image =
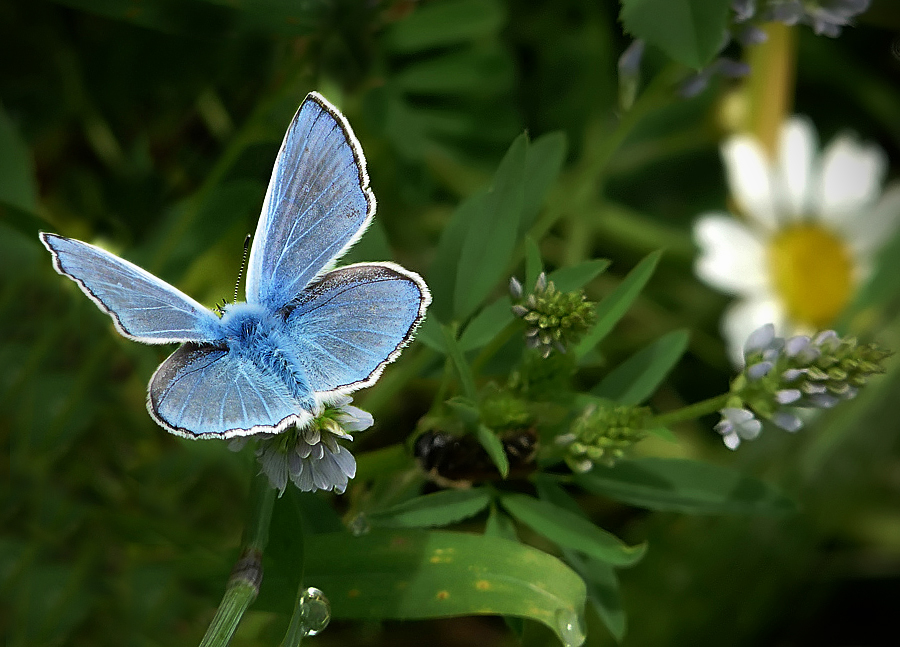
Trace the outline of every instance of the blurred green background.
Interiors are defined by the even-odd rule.
[[[570,151],[559,190],[588,161],[607,156],[602,175],[588,187],[586,209],[560,218],[540,243],[548,266],[563,266],[594,257],[611,258],[614,266],[590,290],[599,299],[650,250],[666,248],[660,272],[603,349],[612,364],[666,331],[691,328],[691,350],[653,401],[661,410],[714,395],[726,389],[731,373],[717,330],[725,299],[692,276],[691,222],[701,211],[723,208],[727,193],[717,145],[728,129],[721,105],[735,86],[718,80],[694,99],[672,99],[637,117],[624,142],[609,138],[620,118],[616,59],[628,44],[612,0],[447,0],[439,2],[320,0],[8,0],[0,5],[0,433],[6,457],[0,528],[0,632],[8,645],[197,645],[213,614],[239,545],[253,456],[228,451],[224,443],[184,441],[164,433],[145,412],[146,381],[170,349],[137,345],[116,335],[107,317],[55,272],[35,233],[45,230],[104,244],[209,305],[231,295],[245,233],[253,231],[275,154],[289,119],[307,91],[318,89],[343,110],[363,144],[378,205],[377,228],[355,252],[357,258],[394,259],[425,275],[443,225],[458,202],[485,184],[515,135],[564,131]],[[640,565],[620,573],[629,627],[625,645],[889,645],[897,642],[892,613],[900,596],[900,451],[896,405],[900,384],[897,363],[858,399],[793,436],[771,431],[733,455],[723,448],[710,419],[679,429],[683,444],[648,446],[646,453],[693,456],[736,466],[780,485],[799,501],[801,512],[790,518],[701,518],[637,511],[603,501],[588,502],[597,518],[630,542],[649,540],[651,549]],[[847,127],[886,148],[896,180],[900,158],[900,6],[882,0],[838,39],[816,38],[808,28],[797,29],[795,111],[811,116],[823,142]],[[497,617],[426,622],[334,623],[316,641],[324,645],[515,644]],[[406,439],[430,403],[434,384],[425,376],[388,401],[359,394],[355,403],[372,410],[377,425],[354,444],[356,453]],[[900,247],[895,241],[882,258],[885,279],[872,290],[860,316],[882,344],[900,350],[900,289],[895,280]],[[271,615],[250,611],[233,644],[274,645],[281,638]],[[664,54],[650,49],[645,59],[646,79],[666,65]],[[603,626],[590,623],[588,646],[613,643]],[[553,644],[553,637],[536,631],[525,643]]]

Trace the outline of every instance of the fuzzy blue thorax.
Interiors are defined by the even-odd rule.
[[[244,302],[234,304],[226,305],[221,321],[223,340],[231,353],[248,360],[261,369],[282,381],[305,409],[311,412],[315,410],[315,400],[308,380],[300,362],[289,349],[292,345],[284,339],[284,325],[278,314],[269,313],[263,306]]]

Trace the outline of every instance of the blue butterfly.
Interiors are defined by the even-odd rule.
[[[362,235],[374,216],[376,206],[360,144],[342,114],[315,91],[307,96],[292,120],[276,160],[249,257],[246,280],[246,302],[225,306],[221,317],[162,280],[131,263],[90,244],[43,232],[39,237],[53,256],[55,271],[73,280],[112,320],[122,336],[148,344],[183,343],[156,371],[149,383],[147,409],[155,421],[171,433],[190,438],[227,438],[263,433],[277,433],[293,425],[303,426],[327,404],[354,390],[374,384],[387,364],[397,357],[423,319],[431,298],[422,277],[393,263],[363,263],[332,269],[337,259]]]

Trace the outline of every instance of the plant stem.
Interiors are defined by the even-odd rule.
[[[472,370],[473,374],[477,375],[489,359],[506,344],[516,331],[522,328],[521,321],[517,318],[512,321],[503,328],[482,350],[476,357],[472,363]]]
[[[265,475],[258,475],[252,480],[250,496],[250,516],[244,533],[244,548],[232,571],[223,599],[199,647],[224,647],[228,645],[245,611],[258,595],[263,573],[262,564],[262,555],[267,543],[275,496],[275,492]]]
[[[467,362],[457,342],[457,324],[454,324],[442,326],[449,357],[453,360],[465,396],[473,402],[477,399],[477,393],[471,368]]]
[[[708,414],[713,413],[726,406],[728,401],[731,396],[729,392],[682,408],[668,413],[656,416],[649,420],[647,424],[647,428],[662,427],[667,427],[685,421],[695,419]]]
[[[224,647],[228,645],[245,611],[257,596],[259,584],[262,576],[261,553],[247,549],[235,566],[223,599],[199,647]]]
[[[305,619],[304,615],[301,611],[301,599],[305,590],[302,583],[301,584],[298,593],[294,611],[290,621],[288,629],[282,642],[280,647],[299,647],[304,639],[308,634],[308,629],[304,621]]]

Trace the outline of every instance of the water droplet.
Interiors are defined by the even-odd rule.
[[[327,598],[321,590],[313,587],[308,587],[300,597],[298,610],[301,615],[303,625],[306,631],[306,636],[313,636],[324,630],[330,622],[330,604]]]
[[[586,635],[579,619],[575,612],[571,609],[561,608],[556,611],[555,617],[560,638],[566,647],[580,647],[586,639]]]
[[[367,534],[371,529],[371,525],[365,513],[359,513],[352,518],[346,524],[349,531],[355,536],[359,536]]]

